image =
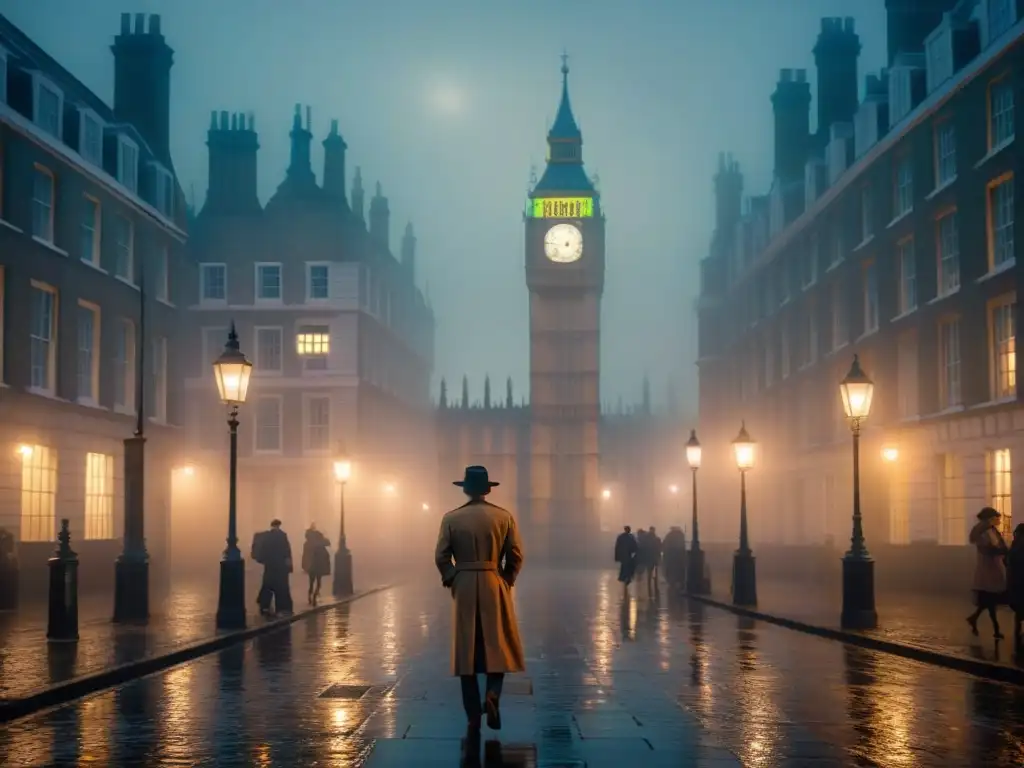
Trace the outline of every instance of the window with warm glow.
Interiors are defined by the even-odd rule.
[[[84,539],[114,539],[114,458],[110,455],[90,452],[86,454],[85,524]]]
[[[1014,240],[1014,178],[1012,174],[1007,174],[990,183],[987,193],[987,216],[989,269],[993,270],[1014,263],[1015,259]]]
[[[945,545],[962,545],[966,543],[967,535],[965,518],[964,477],[963,459],[959,454],[947,453],[938,457],[940,463],[939,510],[940,514],[939,527],[939,543]]]
[[[946,409],[961,405],[961,364],[959,326],[959,319],[955,318],[942,321],[939,326],[940,362],[939,370],[940,374],[939,390],[940,394],[940,409]]]
[[[1001,514],[1000,526],[1003,534],[1008,540],[1012,537],[1013,524],[1012,519],[1012,475],[1011,452],[1009,448],[988,451],[987,456],[987,468],[989,505]]]
[[[308,370],[326,370],[330,348],[330,341],[329,328],[325,326],[307,326],[300,328],[297,338],[297,352],[304,362],[304,368]]]
[[[56,536],[55,506],[57,478],[57,458],[56,451],[46,446],[38,445],[25,446],[20,455],[22,464],[21,489],[20,540],[27,542],[54,541]]]
[[[1015,324],[1016,301],[1014,296],[997,301],[991,306],[989,315],[990,333],[990,348],[992,395],[994,399],[1013,397],[1016,393],[1016,369]]]

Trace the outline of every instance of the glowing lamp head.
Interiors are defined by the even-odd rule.
[[[863,371],[860,366],[858,356],[855,355],[849,372],[841,383],[841,392],[844,410],[847,417],[852,420],[858,421],[867,417],[870,412],[873,394],[873,382]]]
[[[30,458],[33,454],[33,448],[31,445],[23,444],[18,446],[17,452],[21,457],[26,458]]]
[[[602,490],[602,497],[604,500],[608,500],[611,498],[612,494],[610,489],[606,488]]]
[[[671,494],[677,494],[679,491],[679,487],[675,484],[671,484],[668,489]]]
[[[230,405],[239,405],[245,402],[253,365],[241,352],[235,327],[232,323],[226,345],[221,355],[213,364],[214,371],[219,394],[223,403]]]
[[[421,506],[422,506],[422,510],[427,513],[430,509],[430,505],[424,502]]]
[[[384,485],[383,490],[385,494],[390,496],[396,494],[396,486],[392,483],[388,483]]]
[[[701,466],[702,450],[694,428],[691,432],[690,437],[686,445],[686,458],[690,468],[696,470]]]
[[[756,442],[750,437],[745,428],[745,423],[741,423],[741,428],[739,433],[732,443],[737,468],[743,471],[749,470],[754,466]]]
[[[352,466],[351,461],[346,458],[339,458],[333,462],[333,469],[336,480],[341,483],[345,483],[351,478]]]
[[[190,477],[194,476],[195,472],[194,466],[190,465],[186,465],[182,467],[182,472],[186,477]]]
[[[897,461],[899,457],[899,449],[893,446],[887,446],[882,449],[882,457],[884,461],[891,463]]]

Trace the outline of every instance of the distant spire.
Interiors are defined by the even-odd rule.
[[[531,195],[535,196],[540,192],[563,192],[570,190],[580,193],[593,192],[593,187],[583,168],[582,146],[583,142],[581,131],[575,119],[571,106],[568,87],[568,55],[563,53],[561,66],[562,82],[561,98],[555,119],[547,135],[548,151],[547,166],[540,180],[533,187]]]
[[[508,376],[506,384],[506,408],[513,408],[513,385],[511,376]]]
[[[461,407],[465,409],[469,409],[469,399],[468,378],[464,374],[462,381],[462,390]]]
[[[439,407],[442,409],[446,409],[448,406],[447,395],[447,387],[445,378],[442,377],[440,384]]]
[[[365,212],[365,194],[361,172],[361,168],[357,165],[353,179],[351,196],[352,198],[352,210],[360,220],[364,220]]]
[[[568,88],[568,78],[569,70],[567,53],[563,53],[561,71],[563,81],[561,99],[556,117],[549,134],[549,139],[574,140],[581,140],[581,133],[574,116],[571,107]]]
[[[484,394],[483,407],[487,409],[491,408],[491,389],[489,375],[486,375],[484,385]]]

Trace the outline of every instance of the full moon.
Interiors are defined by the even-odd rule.
[[[427,90],[427,98],[428,104],[433,111],[446,115],[455,115],[461,113],[465,103],[465,94],[462,88],[452,82],[440,81],[430,85]]]

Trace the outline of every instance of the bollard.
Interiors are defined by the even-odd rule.
[[[19,567],[14,538],[8,530],[0,527],[0,611],[12,611],[17,609],[19,597]]]
[[[53,556],[48,561],[50,581],[49,586],[49,609],[47,639],[50,642],[77,642],[79,638],[78,631],[78,557],[70,548],[69,520],[62,519],[57,548]]]

